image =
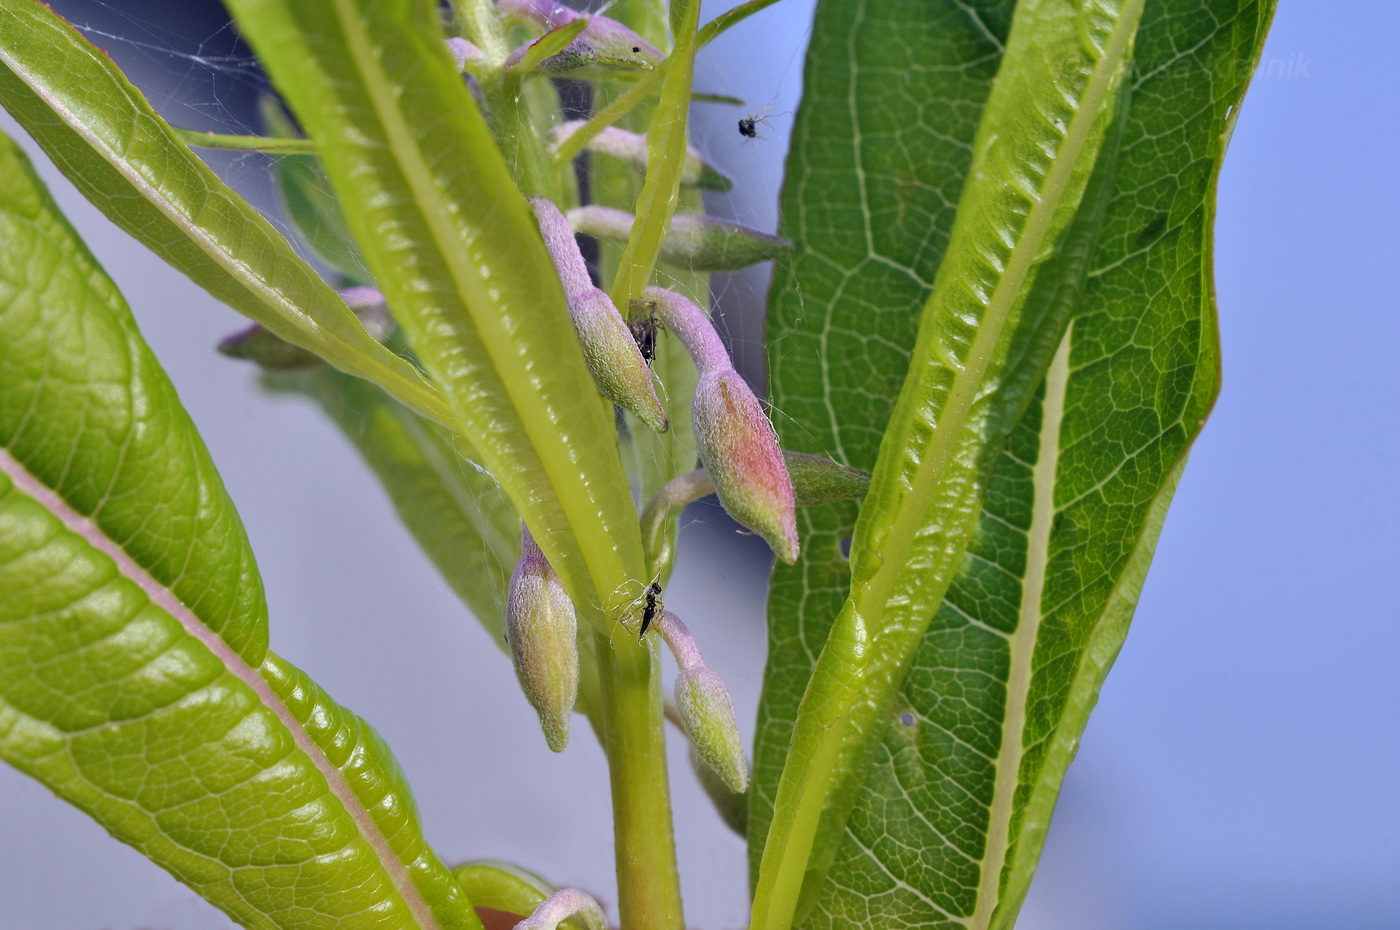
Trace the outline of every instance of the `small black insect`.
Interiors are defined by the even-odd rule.
[[[747,117],[738,120],[738,130],[741,136],[751,139],[757,138],[756,118],[751,117]]]
[[[656,356],[656,333],[659,324],[655,314],[654,304],[647,317],[639,320],[629,320],[628,326],[642,356],[648,364],[654,361]]]
[[[658,610],[658,600],[662,592],[661,586],[656,582],[652,582],[647,591],[645,597],[645,605],[639,635],[639,641],[644,637]]]
[[[640,47],[634,47],[636,46],[632,47],[632,52],[635,53],[640,53]]]

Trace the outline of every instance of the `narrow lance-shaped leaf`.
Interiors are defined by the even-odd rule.
[[[770,296],[767,343],[784,349],[768,354],[773,405],[786,415],[775,422],[783,447],[831,457],[861,470],[873,469],[883,431],[906,371],[922,308],[947,244],[956,206],[971,159],[971,144],[1009,29],[1013,0],[971,11],[955,1],[887,0],[856,6],[825,4],[814,22],[800,109],[795,119],[788,177],[782,196],[783,234],[797,245],[790,266],[777,273]],[[787,755],[799,706],[816,658],[851,588],[847,552],[858,509],[855,503],[798,510],[802,554],[794,567],[776,565],[770,584],[768,657],[756,731],[749,827],[750,877],[754,882],[771,820],[778,781]],[[899,100],[910,105],[894,111],[886,108]]]
[[[246,536],[204,447],[114,287],[65,223],[17,147],[4,138],[0,142],[0,720],[0,758],[38,779],[247,927],[364,926],[480,929],[467,897],[423,841],[410,795],[386,747],[365,723],[334,704],[299,672],[267,651],[266,605]]]
[[[408,405],[448,424],[453,417],[440,396],[410,365],[371,339],[332,289],[307,265],[267,220],[228,187],[186,145],[106,56],[45,5],[29,0],[0,0],[0,101],[31,134],[78,189],[111,220],[221,300],[293,344],[307,349],[341,370],[378,383]]]
[[[598,621],[597,604],[616,619],[629,608],[629,583],[641,576],[642,556],[635,512],[614,444],[611,409],[598,398],[565,312],[563,295],[528,210],[448,52],[434,5],[422,0],[371,3],[355,0],[237,0],[229,6],[317,147],[362,252],[421,361],[438,382],[465,433],[517,508],[587,617]]]
[[[1218,390],[1218,352],[1210,277],[1212,201],[1227,134],[1262,42],[1273,5],[1215,0],[1204,17],[1195,3],[1148,6],[1138,37],[1135,76],[1107,210],[1068,333],[1051,366],[1041,397],[1016,428],[988,493],[985,511],[961,568],[917,655],[826,888],[807,927],[840,927],[907,922],[911,913],[968,927],[1011,928],[1025,896],[1063,777],[1103,680],[1123,641],[1183,459]],[[927,851],[915,860],[897,852],[908,847]]]
[[[980,489],[1005,427],[1024,409],[1036,372],[1044,370],[1063,309],[1063,283],[1078,276],[1082,231],[1092,228],[1093,207],[1081,215],[1084,196],[1109,137],[1142,8],[1142,0],[1079,4],[1064,0],[1025,0],[1017,5],[1001,66],[973,143],[973,171],[960,197],[956,221],[920,326],[904,387],[892,414],[851,544],[852,591],[829,635],[802,701],[762,860],[754,904],[754,928],[789,927],[801,893],[807,907],[819,889],[897,688],[964,551],[980,510]]]

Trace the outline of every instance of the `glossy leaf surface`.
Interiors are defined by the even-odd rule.
[[[215,296],[286,340],[323,358],[337,368],[380,384],[405,403],[447,423],[452,415],[435,390],[408,364],[371,339],[341,299],[295,252],[275,228],[223,182],[187,147],[106,55],[45,6],[32,0],[0,0],[0,100],[83,194],[120,227]]]
[[[585,614],[598,621],[597,605],[616,620],[629,608],[629,586],[643,571],[636,514],[614,444],[611,409],[598,398],[567,317],[563,296],[529,212],[446,48],[434,4],[421,0],[370,3],[353,0],[239,0],[229,6],[318,149],[356,240],[415,352],[443,390],[463,431],[518,509]]]
[[[946,251],[922,316],[904,386],[892,413],[851,543],[852,589],[820,654],[802,703],[778,791],[755,894],[754,928],[787,927],[802,889],[807,904],[821,881],[890,702],[975,525],[983,481],[1000,443],[1002,423],[1015,420],[1047,358],[1045,335],[1059,330],[1060,284],[1077,272],[1081,257],[1069,233],[1081,211],[1094,169],[1113,154],[1111,128],[1141,9],[1140,0],[1077,5],[1066,0],[1021,0],[1015,11],[1005,54],[973,141],[973,160]]]
[[[465,896],[422,839],[411,797],[388,750],[366,723],[333,703],[298,671],[268,652],[266,606],[245,533],[197,434],[116,290],[70,230],[13,142],[0,140],[0,757],[52,788],[247,927],[480,927]]]
[[[1228,125],[1257,52],[1270,9],[1248,2],[1163,2],[1146,7],[1115,158],[1101,163],[1087,206],[1104,197],[1103,217],[1077,233],[1088,254],[1081,286],[1060,293],[1074,319],[1038,398],[1018,424],[987,488],[982,515],[941,608],[915,620],[927,624],[906,683],[875,724],[884,735],[841,841],[825,852],[836,861],[822,887],[808,890],[806,926],[1010,926],[1025,892],[1061,780],[1108,666],[1121,644],[1182,457],[1210,406],[1217,384],[1214,314],[1209,285],[1209,232],[1213,186]],[[932,190],[924,221],[866,251],[832,215],[815,179],[879,155],[879,148],[803,147],[804,133],[830,139],[839,121],[859,121],[866,141],[881,129],[867,102],[810,97],[799,120],[784,232],[813,250],[812,263],[839,257],[851,279],[823,270],[801,283],[805,306],[790,288],[774,298],[774,337],[836,339],[864,357],[883,350],[876,370],[905,370],[899,350],[915,323],[889,302],[917,299],[918,284],[887,269],[935,265],[949,224]],[[816,513],[804,562],[775,579],[770,610],[771,652],[755,771],[759,798],[769,798],[796,705],[850,581],[838,547],[854,530],[853,513]],[[1006,26],[1006,7],[934,4],[942,11],[922,26],[964,44],[948,50],[950,67],[923,87],[925,110],[911,115],[906,133],[935,135],[956,151],[993,71]],[[775,365],[775,401],[782,409],[827,411],[818,439],[863,466],[890,408],[851,365],[805,370],[790,341]],[[887,65],[887,46],[847,40],[851,26],[832,17],[828,58],[814,63],[863,87],[877,85]],[[898,171],[869,170],[867,186],[842,203],[875,218],[908,187]],[[870,22],[875,35],[901,21],[907,34],[919,5],[887,2]],[[966,156],[943,164],[942,189],[955,191],[969,168]],[[839,285],[844,293],[827,315],[812,313]],[[756,800],[754,814],[766,820],[771,801]],[[761,825],[750,833],[753,852],[764,837]],[[800,316],[809,332],[786,335]]]

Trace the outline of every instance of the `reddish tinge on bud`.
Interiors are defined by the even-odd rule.
[[[537,713],[550,750],[561,752],[568,743],[571,717],[579,686],[579,665],[574,607],[560,580],[526,528],[522,528],[522,555],[510,579],[506,609],[505,632],[518,680],[526,697]]]
[[[775,432],[755,396],[737,372],[731,370],[701,374],[692,403],[692,417],[699,456],[715,484],[720,501],[731,516],[763,537],[782,561],[788,564],[795,562],[799,549],[795,512],[795,496]]]
[[[568,302],[569,313],[590,371],[601,394],[615,404],[633,413],[655,431],[664,432],[669,426],[665,411],[655,393],[650,370],[628,326],[607,294],[593,285],[571,228],[559,209],[545,197],[532,197],[531,201],[546,248],[555,266]]]
[[[698,453],[728,514],[763,537],[781,560],[792,565],[799,551],[794,491],[775,432],[753,392],[735,370],[707,315],[690,300],[674,292],[653,287],[646,289],[645,298],[653,306],[662,324],[682,341],[701,373],[692,402],[692,418]]]

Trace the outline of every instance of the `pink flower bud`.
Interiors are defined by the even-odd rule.
[[[579,686],[579,661],[576,638],[576,619],[573,605],[558,577],[528,531],[522,528],[522,555],[510,579],[507,602],[505,630],[518,680],[526,697],[537,713],[550,750],[561,752],[568,743],[571,717]]]
[[[665,411],[655,393],[650,370],[628,326],[607,294],[593,285],[571,228],[563,215],[553,203],[542,197],[532,197],[530,201],[536,215],[544,242],[557,271],[568,302],[569,313],[590,370],[601,394],[609,400],[633,413],[655,431],[664,432],[669,426]]]
[[[692,403],[692,416],[698,453],[715,486],[720,500],[727,512],[743,525],[763,536],[780,560],[792,565],[799,552],[795,513],[795,495],[774,430],[753,393],[733,369],[701,374]]]
[[[585,145],[588,151],[618,159],[639,171],[645,171],[648,158],[645,136],[608,125],[600,131]],[[680,180],[681,185],[723,192],[732,189],[732,181],[705,162],[694,149],[687,147]],[[548,132],[548,143],[552,151],[556,149],[575,132],[587,124],[586,120],[573,120],[561,124]]]
[[[692,402],[692,418],[699,455],[727,512],[739,522],[762,536],[785,563],[793,564],[798,554],[794,491],[775,432],[752,391],[732,367],[732,363],[707,315],[691,301],[676,293],[651,286],[644,294],[663,325],[681,340],[701,373]]]
[[[606,923],[600,906],[594,898],[579,889],[567,888],[554,893],[541,903],[527,919],[516,924],[512,930],[556,930],[560,923],[575,916],[590,930],[606,930]]]
[[[634,70],[651,70],[666,57],[655,47],[618,21],[605,16],[587,14],[588,24],[580,35],[561,53],[546,60],[539,67],[550,74],[570,73],[595,65]],[[508,19],[532,25],[547,31],[571,23],[584,15],[552,0],[498,0],[497,10]],[[518,50],[511,58],[524,55]]]
[[[456,37],[450,37],[446,41],[449,52],[453,56],[454,63],[459,71],[465,70],[469,64],[473,66],[484,63],[484,54],[473,44],[464,38]]]

